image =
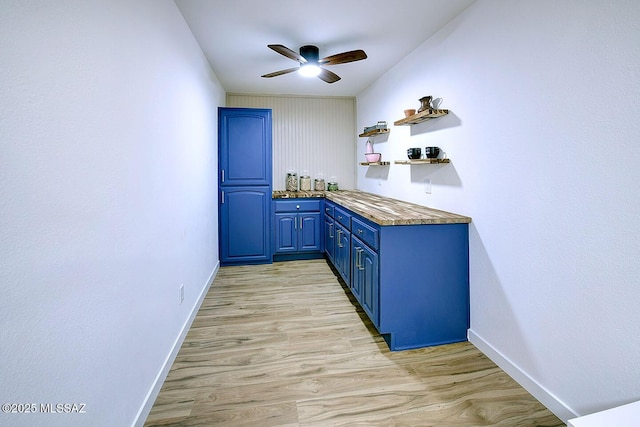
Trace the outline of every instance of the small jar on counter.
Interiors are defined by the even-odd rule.
[[[328,188],[327,186],[328,191],[337,191],[338,189],[337,177],[335,176],[331,176],[328,183]]]
[[[300,178],[300,191],[310,191],[311,189],[311,180],[309,176],[307,175],[302,175]]]
[[[289,171],[287,174],[286,179],[286,191],[297,191],[298,189],[298,179],[297,175],[298,174],[293,171]]]
[[[322,174],[318,173],[314,181],[314,190],[317,191],[324,191],[325,189],[325,182]]]

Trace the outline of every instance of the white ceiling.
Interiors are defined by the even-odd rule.
[[[329,96],[354,96],[363,90],[467,7],[476,0],[202,0],[174,0],[227,93],[279,94]],[[328,84],[317,78],[305,78],[295,72],[272,78],[261,78],[263,74],[297,66],[298,63],[267,48],[267,44],[281,44],[297,52],[302,45],[311,44],[320,47],[320,58],[346,51],[363,49],[369,57],[361,61],[326,67],[343,78],[336,83]]]

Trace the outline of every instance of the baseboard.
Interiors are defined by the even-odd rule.
[[[152,386],[145,399],[132,425],[134,427],[143,427],[146,420],[165,380],[172,365],[191,326],[206,295],[220,267],[219,261],[215,266],[207,281],[206,285],[199,296],[189,316],[185,322],[168,355],[161,369],[157,375]]]
[[[468,339],[473,344],[517,382],[526,390],[565,423],[569,419],[577,417],[576,413],[543,386],[536,381],[499,351],[472,330],[468,329]]]

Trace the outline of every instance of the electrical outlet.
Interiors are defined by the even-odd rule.
[[[181,284],[179,288],[179,302],[180,306],[183,302],[184,300],[184,284]]]
[[[424,189],[425,193],[430,194],[431,194],[431,181],[429,178],[425,178],[427,179],[424,179]]]

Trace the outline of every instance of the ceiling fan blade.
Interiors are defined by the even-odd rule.
[[[263,75],[260,77],[269,78],[274,77],[282,75],[296,71],[300,69],[300,67],[294,67],[292,68],[286,69],[278,71]]]
[[[329,56],[322,59],[318,61],[320,65],[334,65],[351,62],[362,60],[367,58],[366,53],[362,50],[352,50],[354,51],[345,52]]]
[[[276,44],[272,44],[267,46],[276,52],[291,59],[295,60],[301,63],[305,63],[308,61],[304,57],[292,50],[282,45]]]
[[[336,82],[341,79],[338,75],[330,71],[322,68],[320,73],[317,77],[324,81],[328,83],[332,83]]]

